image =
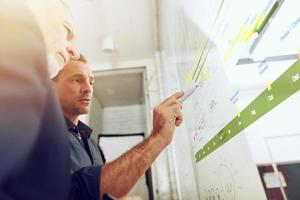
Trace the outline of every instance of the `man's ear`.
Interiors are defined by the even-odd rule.
[[[53,88],[55,92],[53,93],[57,94],[57,86],[59,79],[58,75],[57,75],[51,79],[51,83],[52,87]]]
[[[52,79],[51,77],[51,81],[54,83],[57,83],[59,80],[61,76],[61,71],[63,70],[60,70]]]
[[[57,75],[51,79],[52,83],[56,83],[58,80],[58,75]]]

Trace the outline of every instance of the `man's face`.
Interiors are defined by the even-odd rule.
[[[65,115],[70,116],[78,116],[82,114],[87,114],[90,109],[92,96],[93,92],[93,88],[94,78],[87,64],[81,61],[70,60],[69,62],[59,73],[53,80],[53,84],[57,94],[64,113]]]

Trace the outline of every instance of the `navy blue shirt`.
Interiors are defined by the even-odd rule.
[[[105,160],[104,156],[100,148],[94,143],[90,137],[93,130],[79,120],[77,126],[72,123],[69,119],[65,117],[66,122],[69,134],[68,135],[70,146],[70,156],[71,160],[70,165],[70,170],[72,175],[72,179],[71,198],[69,199],[74,199],[78,200],[85,199],[98,200],[99,198],[100,177],[101,167],[104,164]]]
[[[68,135],[69,139],[70,147],[70,152],[71,164],[70,168],[72,174],[73,173],[84,167],[93,166],[97,166],[102,165],[105,163],[105,159],[103,154],[99,146],[95,144],[91,138],[90,138],[93,130],[85,124],[83,122],[79,121],[77,126],[72,123],[69,119],[65,117],[65,120],[70,134]]]
[[[101,165],[99,166],[90,166],[84,167],[79,170],[74,172],[71,176],[71,187],[69,195],[69,200],[99,200],[100,192],[100,183]]]

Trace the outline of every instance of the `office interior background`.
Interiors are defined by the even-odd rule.
[[[300,102],[300,62],[300,27],[299,0],[121,0],[75,0],[69,2],[75,26],[75,44],[87,59],[95,76],[94,95],[91,113],[81,118],[94,129],[93,139],[101,146],[108,161],[115,159],[125,151],[148,136],[152,128],[152,109],[162,100],[177,90],[185,90],[195,84],[199,84],[198,89],[183,103],[184,117],[184,124],[176,130],[174,141],[157,159],[130,193],[147,199],[171,200],[175,199],[190,200],[198,199],[205,200],[217,199],[236,200],[270,199],[275,200],[300,200],[300,152],[300,128],[299,124]]]

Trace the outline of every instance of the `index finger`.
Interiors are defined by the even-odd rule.
[[[170,97],[176,97],[174,98],[178,99],[184,95],[184,92],[183,91],[179,91],[175,93]]]
[[[170,96],[161,103],[166,104],[178,103],[177,102],[177,100],[184,95],[184,92],[182,91],[178,91],[180,92],[177,92]]]

